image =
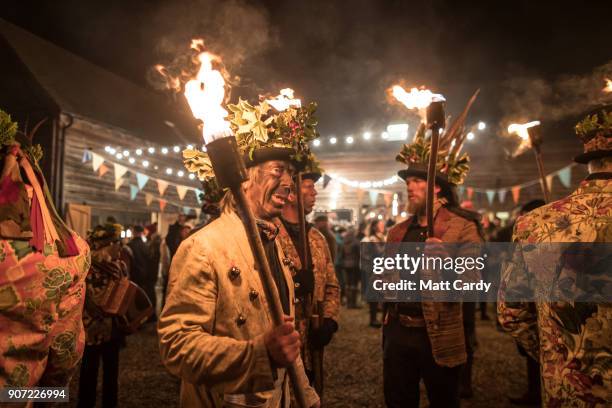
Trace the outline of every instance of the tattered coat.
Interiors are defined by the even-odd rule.
[[[272,317],[243,223],[236,213],[228,211],[204,228],[183,241],[173,259],[170,271],[167,300],[159,319],[158,330],[162,361],[171,373],[181,377],[181,407],[281,407],[281,399],[287,407],[289,402],[286,370],[273,367],[264,343],[264,333],[272,327]],[[318,401],[318,396],[308,384],[301,359],[297,359],[299,380],[307,391],[307,402],[310,407]],[[291,273],[283,264],[283,272],[289,291],[292,315],[294,294]],[[280,244],[276,241],[277,250],[281,253]]]

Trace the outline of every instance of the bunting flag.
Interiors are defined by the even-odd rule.
[[[150,205],[153,200],[153,195],[150,193],[145,193],[145,202],[147,206],[151,206]]]
[[[491,206],[493,203],[496,191],[494,190],[487,189],[486,191],[486,195],[489,203]]]
[[[565,188],[570,188],[571,184],[571,172],[572,166],[570,165],[558,171],[557,175],[558,175],[560,181]]]
[[[511,189],[513,200],[515,204],[518,204],[519,200],[521,187],[519,186],[515,186],[511,188]]]
[[[82,159],[82,163],[84,163],[90,160],[91,160],[92,156],[92,152],[90,150],[86,149],[85,148]]]
[[[471,187],[467,187],[466,192],[467,190],[467,198],[468,200],[472,200],[473,194],[474,193],[474,189]]]
[[[325,189],[328,185],[332,178],[326,174],[324,174],[323,177],[323,189]]]
[[[545,177],[547,189],[548,189],[549,194],[552,194],[552,190],[553,180],[554,175],[552,174]]]
[[[380,194],[376,191],[369,191],[369,195],[370,201],[372,206],[376,206],[377,202],[378,194]]]
[[[507,189],[500,189],[499,191],[498,189],[498,193],[499,201],[500,203],[504,203],[507,192]]]
[[[196,198],[198,202],[198,204],[201,204],[202,202],[201,194],[202,196],[204,193],[203,191],[199,189],[195,189],[194,192],[196,196]]]
[[[189,215],[191,212],[191,207],[184,206],[183,208],[183,212],[184,214]]]
[[[160,211],[162,211],[163,212],[166,206],[167,202],[166,200],[160,199],[159,200],[159,205]]]
[[[137,172],[136,175],[138,188],[141,190],[142,190],[148,181],[150,177],[144,174],[140,173]]]
[[[134,200],[136,197],[139,191],[138,186],[131,184],[130,185],[130,200]]]
[[[157,185],[158,185],[158,189],[160,196],[163,196],[168,186],[168,182],[165,181],[160,179],[156,179]]]
[[[196,216],[196,220],[199,220],[201,215],[202,210],[199,208],[195,208],[194,211],[195,209]]]
[[[392,203],[392,193],[385,193],[383,196],[386,207],[390,207]]]
[[[458,186],[457,187],[457,191],[459,198],[463,197],[463,195],[465,191],[465,186],[461,185],[460,185]]]
[[[357,198],[360,205],[363,200],[365,192],[365,190],[359,189],[357,189]]]
[[[104,158],[101,156],[95,153],[92,153],[92,167],[94,171],[97,171],[103,163],[104,162]]]
[[[188,187],[186,186],[180,185],[176,185],[176,188],[178,196],[181,201],[183,200],[188,190]]]
[[[98,169],[99,177],[103,177],[109,170],[109,169],[106,165],[102,164],[101,164]]]
[[[124,178],[118,178],[120,179],[115,179],[115,191],[117,191],[121,186],[125,180]]]
[[[121,178],[127,173],[128,169],[128,168],[122,165],[117,163],[113,163],[114,167],[114,170],[115,180],[117,180]]]

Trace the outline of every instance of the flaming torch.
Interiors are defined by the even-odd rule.
[[[612,80],[608,78],[605,78],[606,86],[603,88],[603,92],[608,93],[612,93]]]
[[[426,123],[431,132],[431,143],[427,174],[427,184],[426,207],[427,227],[428,237],[434,237],[434,216],[433,212],[434,192],[436,172],[436,164],[438,152],[440,130],[445,127],[444,97],[439,94],[433,94],[430,90],[413,88],[407,93],[399,84],[392,87],[392,95],[409,109],[418,109],[422,120]]]
[[[521,152],[529,148],[533,148],[540,177],[542,191],[546,202],[549,202],[549,193],[545,178],[541,149],[542,139],[539,124],[540,126],[540,121],[533,121],[523,124],[512,124],[508,126],[508,132],[517,134],[520,138],[521,142],[516,152]]]
[[[202,52],[197,57],[201,65],[198,72],[194,78],[186,82],[184,94],[195,118],[203,121],[202,131],[208,154],[218,183],[221,187],[230,189],[236,201],[238,208],[243,215],[247,234],[256,261],[259,266],[261,279],[270,305],[274,324],[278,326],[283,323],[283,311],[279,295],[265,252],[252,211],[241,188],[241,183],[247,180],[247,174],[244,163],[239,152],[236,139],[231,132],[229,123],[226,119],[228,113],[222,106],[225,96],[225,82],[221,72],[213,68],[213,62],[220,61],[218,57],[206,52]],[[287,368],[299,407],[307,408],[304,391],[299,385],[297,373],[297,367],[295,363]]]

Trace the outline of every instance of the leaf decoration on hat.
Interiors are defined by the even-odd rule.
[[[186,168],[189,172],[193,173],[197,176],[199,180],[203,181],[207,178],[214,177],[213,167],[209,157],[207,153],[198,150],[188,149],[184,149],[183,152],[183,162]]]
[[[587,116],[582,120],[576,124],[575,129],[576,134],[582,141],[586,143],[596,135],[596,133],[601,132],[608,134],[612,132],[612,111],[601,110],[601,111]]]
[[[479,90],[477,90],[467,103],[463,111],[444,133],[440,136],[439,143],[438,156],[436,159],[436,171],[440,173],[446,174],[449,182],[456,185],[462,184],[469,170],[469,156],[465,153],[461,154],[461,149],[467,137],[467,132],[465,126],[465,122],[469,110],[479,94]],[[412,142],[403,145],[395,160],[408,166],[411,164],[428,164],[431,148],[431,134],[427,131],[425,123],[421,123],[418,127]]]
[[[10,115],[4,111],[0,110],[0,146],[10,145],[14,144],[15,140],[15,136],[17,132],[17,122],[13,122]]]

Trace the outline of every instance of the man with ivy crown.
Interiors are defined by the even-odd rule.
[[[420,302],[386,303],[383,326],[383,379],[385,400],[387,407],[418,407],[420,399],[419,383],[423,379],[431,407],[458,407],[461,375],[471,376],[471,358],[475,333],[464,326],[462,302],[435,302],[427,291],[421,291]],[[469,169],[469,156],[460,153],[466,134],[463,124],[469,108],[469,104],[460,117],[441,135],[436,166],[434,212],[434,237],[427,238],[426,196],[427,184],[427,165],[430,155],[431,141],[426,132],[425,124],[420,125],[412,142],[403,146],[396,159],[407,167],[397,173],[406,183],[410,217],[389,230],[387,243],[418,242],[458,244],[455,257],[478,257],[477,248],[470,244],[482,242],[482,237],[479,215],[460,208],[455,187],[463,182]],[[437,279],[438,271],[423,269],[417,272],[421,280]],[[479,279],[477,270],[468,270],[461,276],[463,281],[475,281]],[[444,257],[450,254],[440,254]]]
[[[320,352],[331,340],[338,327],[340,304],[340,291],[329,247],[324,236],[309,222],[305,223],[308,246],[305,255],[300,240],[299,209],[295,183],[288,196],[288,200],[277,223],[279,230],[279,238],[293,274],[296,297],[296,324],[301,335],[302,345],[301,354],[309,377],[314,384],[314,376],[321,376],[323,372],[314,372],[313,350]],[[310,214],[315,207],[317,192],[314,184],[321,178],[323,172],[312,152],[306,161],[304,170],[300,174],[301,179],[300,186],[303,204],[304,215]],[[311,327],[310,316],[322,316],[322,323],[315,329]],[[301,259],[306,259],[306,265],[302,266]]]
[[[224,193],[220,203],[220,216],[181,243],[171,265],[166,303],[159,319],[158,332],[162,361],[172,373],[182,378],[181,393],[181,407],[288,407],[291,401],[286,367],[295,362],[300,384],[304,390],[308,407],[319,406],[319,397],[309,384],[300,355],[300,336],[294,325],[294,285],[292,273],[277,237],[278,228],[273,222],[281,213],[293,184],[293,178],[303,159],[300,153],[316,135],[313,115],[316,105],[293,107],[281,112],[274,112],[266,101],[254,106],[243,100],[234,105],[228,105],[229,119],[248,172],[248,179],[241,187],[257,222],[267,258],[279,293],[285,316],[285,323],[274,328],[270,309],[239,210],[230,191]],[[205,184],[214,189],[214,174],[207,153],[187,149],[184,153],[184,161],[188,170],[195,173]]]
[[[607,303],[537,301],[535,310],[528,303],[506,300],[506,292],[500,290],[498,302],[498,318],[501,324],[541,366],[542,392],[542,405],[546,407],[612,407],[612,307]],[[589,174],[576,190],[568,196],[532,211],[518,218],[515,224],[513,241],[521,244],[556,243],[612,243],[612,104],[594,109],[574,128],[584,147],[584,153],[575,157],[574,162],[587,165]],[[568,287],[577,288],[589,272],[597,273],[599,265],[605,265],[609,275],[610,261],[599,256],[597,250],[586,256],[574,252],[572,257],[546,245],[517,245],[512,260],[502,273],[501,288],[528,287],[534,293],[550,293],[560,276]],[[605,285],[605,273],[598,272],[599,285]],[[577,263],[571,259],[582,259]]]

